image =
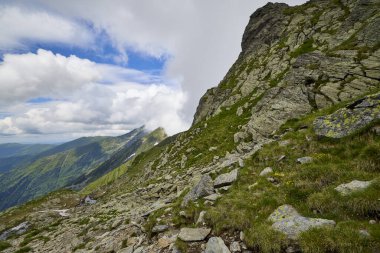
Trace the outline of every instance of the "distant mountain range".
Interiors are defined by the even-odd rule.
[[[66,187],[78,189],[83,187],[88,183],[94,181],[98,178],[118,167],[129,159],[132,159],[136,153],[148,149],[156,144],[166,137],[164,130],[160,128],[150,133],[140,127],[124,135],[113,137],[83,137],[60,145],[26,144],[0,144],[0,211],[15,205],[21,204],[36,197],[44,195],[54,190]]]

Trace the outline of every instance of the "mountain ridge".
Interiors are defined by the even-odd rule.
[[[313,0],[303,5],[292,7],[281,4],[268,4],[253,13],[243,35],[242,51],[237,60],[217,87],[208,90],[201,99],[191,129],[167,139],[135,157],[125,169],[125,173],[109,183],[97,185],[88,192],[52,194],[36,203],[29,203],[0,215],[0,230],[6,231],[26,220],[33,226],[39,226],[38,232],[32,230],[9,240],[6,252],[27,247],[31,250],[54,252],[162,252],[166,253],[191,252],[377,252],[380,248],[379,234],[380,152],[380,96],[380,35],[377,28],[380,23],[380,6],[377,0],[349,0],[339,1]],[[97,202],[80,205],[80,200],[89,194]],[[53,210],[67,208],[66,217]]]

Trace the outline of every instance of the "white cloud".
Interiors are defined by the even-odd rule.
[[[208,88],[216,86],[226,73],[236,59],[239,53],[242,34],[251,14],[258,8],[266,4],[269,0],[206,0],[169,0],[163,1],[113,0],[112,2],[99,0],[63,1],[36,0],[40,3],[63,13],[63,15],[90,20],[99,29],[104,29],[109,35],[115,45],[123,51],[125,47],[158,57],[167,54],[172,56],[166,67],[166,74],[172,78],[182,79],[182,88],[188,95],[189,99],[184,109],[187,118],[190,122],[200,98]],[[303,3],[307,0],[286,0],[278,2],[285,2],[292,5]]]
[[[186,97],[179,87],[154,82],[160,79],[148,74],[134,70],[109,65],[99,64],[73,56],[66,57],[43,50],[38,50],[37,54],[6,55],[4,62],[0,67],[0,101],[7,101],[1,108],[12,114],[0,120],[0,140],[5,141],[13,137],[23,141],[34,137],[36,141],[43,136],[45,142],[59,137],[66,138],[88,135],[122,134],[134,128],[145,125],[150,131],[162,125],[170,135],[186,129],[187,125],[184,121],[180,111],[186,101]],[[46,103],[15,103],[15,101],[24,102],[37,96],[52,97],[57,99]],[[100,83],[106,79],[107,84]],[[129,78],[129,82],[121,81]],[[7,86],[2,84],[7,82]]]
[[[0,4],[0,32],[0,50],[2,51],[22,48],[26,47],[25,43],[29,41],[40,42],[52,42],[63,43],[76,46],[90,46],[93,42],[93,37],[86,27],[66,18],[41,10],[34,9],[29,6],[23,8],[19,6],[3,5]]]
[[[28,99],[38,97],[58,97],[69,93],[73,90],[88,82],[100,80],[101,77],[99,72],[96,68],[96,64],[88,60],[82,59],[75,56],[66,57],[58,54],[56,55],[49,51],[39,49],[36,54],[32,53],[16,55],[12,54],[6,54],[3,61],[0,65],[0,105],[8,105],[14,103],[23,102]]]

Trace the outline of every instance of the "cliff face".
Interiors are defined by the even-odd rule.
[[[124,253],[161,252],[165,253],[232,252],[375,252],[380,249],[379,233],[380,207],[380,100],[380,3],[376,0],[316,0],[297,7],[270,3],[253,13],[243,35],[242,50],[237,60],[217,87],[208,90],[201,100],[194,118],[193,126],[187,131],[168,138],[107,174],[82,192],[57,192],[37,201],[0,213],[0,238],[7,238],[8,242],[0,245],[8,253],[17,250],[41,252],[113,252]],[[84,199],[89,192],[96,202]]]
[[[201,100],[194,117],[194,124],[219,114],[222,110],[227,109],[241,100],[249,98],[247,104],[238,110],[249,110],[251,114],[250,120],[241,130],[238,136],[244,137],[240,141],[253,139],[256,143],[264,142],[272,137],[273,132],[289,119],[298,117],[312,111],[330,106],[342,101],[346,101],[375,89],[379,88],[380,72],[380,52],[379,48],[380,32],[378,28],[380,24],[379,2],[370,0],[324,1],[311,1],[304,5],[293,8],[289,7],[285,4],[277,4],[269,3],[252,14],[243,36],[242,45],[242,51],[236,61],[218,87],[208,90]]]

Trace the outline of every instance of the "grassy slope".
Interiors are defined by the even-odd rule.
[[[95,181],[86,186],[82,191],[83,194],[89,193],[97,189],[102,186],[110,184],[127,172],[128,168],[132,165],[134,159],[134,155],[126,162],[99,178]],[[149,134],[144,137],[141,144],[135,153],[137,156],[142,153],[147,151],[166,138],[167,136],[163,128],[158,128]]]
[[[277,141],[267,145],[250,159],[245,161],[246,165],[241,171],[238,179],[229,191],[213,206],[205,206],[203,200],[199,201],[198,206],[192,204],[185,210],[190,216],[186,219],[177,215],[173,219],[177,226],[193,226],[201,210],[207,210],[206,219],[208,224],[216,234],[231,233],[235,231],[244,231],[247,245],[262,252],[278,252],[284,249],[289,242],[280,234],[272,230],[267,220],[270,213],[279,206],[283,204],[292,204],[303,216],[333,219],[339,224],[333,229],[317,229],[304,233],[300,240],[301,247],[304,252],[367,252],[375,247],[380,248],[380,227],[376,225],[369,225],[369,219],[380,219],[380,137],[368,131],[364,131],[343,139],[335,140],[324,138],[318,138],[314,133],[312,127],[313,120],[316,116],[331,113],[336,107],[314,113],[302,119],[290,121],[282,127],[282,132],[289,128],[293,129],[284,135],[283,140],[289,140],[290,144],[286,146],[280,146]],[[344,197],[339,195],[334,189],[338,185],[354,180],[376,180],[367,190]],[[273,167],[274,172],[271,176],[280,183],[275,185],[267,181],[266,177],[260,177],[259,173],[267,166]],[[305,156],[310,156],[314,158],[313,163],[301,165],[296,163],[296,159]],[[366,237],[359,234],[360,229],[368,230],[372,237]],[[174,206],[174,210],[180,211],[179,201]],[[278,163],[278,158],[282,155],[286,155],[285,159]],[[152,216],[152,220],[159,216]]]

